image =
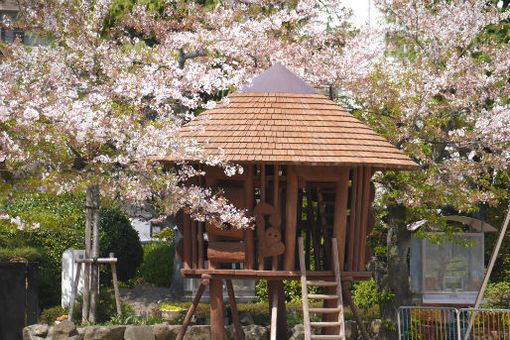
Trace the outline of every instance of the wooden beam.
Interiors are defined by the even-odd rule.
[[[357,170],[358,173],[357,184],[356,186],[357,190],[356,213],[355,234],[356,237],[354,247],[355,251],[354,264],[354,270],[360,270],[360,262],[361,254],[364,249],[362,250],[360,245],[361,241],[364,237],[362,234],[362,220],[363,210],[362,212],[363,204],[363,168],[359,167]]]
[[[370,338],[366,329],[364,325],[358,310],[353,301],[352,298],[350,291],[350,283],[345,282],[347,283],[343,283],[343,292],[346,300],[349,305],[354,316],[359,329],[362,335],[363,340],[370,340]]]
[[[198,225],[197,227],[198,222],[193,220],[192,220],[190,224],[191,224],[191,246],[192,260],[191,264],[193,268],[198,268],[198,248],[197,250],[198,244],[198,240],[197,233]]]
[[[209,293],[210,291],[210,311],[211,333],[211,339],[220,340],[225,340],[224,314],[223,293],[223,287],[222,280],[217,278],[213,277],[210,282]]]
[[[204,239],[203,235],[205,222],[199,222],[198,225],[198,268],[203,270],[204,266]]]
[[[184,268],[191,268],[191,222],[190,217],[186,212],[183,216],[183,245],[184,255],[183,264]]]
[[[372,174],[370,167],[365,167],[363,173],[362,190],[363,194],[363,198],[361,216],[361,226],[360,233],[359,248],[360,254],[358,271],[359,270],[363,269],[365,265],[366,253],[366,238],[368,227],[368,219],[370,204],[370,181]]]
[[[273,203],[277,213],[279,213],[280,208],[279,199],[279,183],[280,179],[279,172],[279,165],[274,165],[273,178]],[[272,269],[277,271],[278,267],[278,256],[273,256],[272,259]]]
[[[181,273],[184,278],[200,278],[202,274],[207,274],[217,278],[226,279],[253,280],[299,280],[300,276],[300,271],[291,271],[253,270],[247,270],[243,269],[239,270],[235,269],[181,269]],[[344,271],[341,273],[342,281],[346,282],[357,281],[365,281],[371,278],[371,272],[356,272]],[[309,279],[318,280],[330,280],[334,279],[334,275],[333,271],[308,271],[307,275]]]
[[[336,183],[335,200],[334,222],[333,231],[333,236],[336,237],[339,256],[339,264],[341,270],[345,269],[345,250],[347,231],[347,214],[349,175],[349,170],[345,169]]]
[[[231,306],[232,321],[234,325],[237,340],[243,340],[244,338],[244,334],[239,318],[234,291],[233,287],[232,282],[231,280],[226,280],[226,285],[229,298],[230,308]]]
[[[199,288],[195,297],[192,303],[189,308],[185,318],[182,326],[175,340],[182,340],[186,332],[187,328],[196,309],[199,303],[205,289],[207,285],[209,285],[211,277],[206,274],[203,274],[201,282]]]
[[[286,270],[293,270],[295,267],[295,246],[296,240],[297,218],[297,207],[298,185],[298,180],[295,168],[296,167],[288,165],[286,175],[287,179],[286,202],[286,215],[285,238],[284,268]]]
[[[249,216],[253,216],[254,200],[254,195],[253,172],[253,165],[247,165],[247,178],[244,182],[245,200],[247,211]],[[245,230],[246,252],[246,269],[255,269],[255,249],[254,230]]]

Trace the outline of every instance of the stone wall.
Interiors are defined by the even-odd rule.
[[[96,326],[76,327],[74,323],[70,321],[64,321],[52,327],[39,324],[25,327],[23,331],[23,340],[174,340],[182,326],[180,325],[171,325],[164,323],[151,326]],[[195,325],[189,327],[183,340],[211,340],[210,325]],[[254,325],[242,326],[245,336],[245,340],[265,340],[269,339],[269,327]],[[359,336],[355,321],[346,321],[346,340],[357,340]],[[296,325],[292,330],[290,340],[304,340],[303,325]],[[377,339],[378,325],[380,326],[380,320],[374,320],[370,326],[371,335],[373,339]],[[226,326],[226,340],[236,340],[234,328],[231,324],[230,326]]]

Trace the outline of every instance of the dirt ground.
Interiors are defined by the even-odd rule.
[[[144,313],[145,312],[149,312],[160,304],[164,302],[173,298],[170,288],[165,288],[155,287],[148,285],[139,285],[132,289],[128,288],[121,288],[120,293],[122,300],[127,303],[132,307],[136,314]]]

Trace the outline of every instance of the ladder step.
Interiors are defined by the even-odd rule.
[[[337,307],[333,308],[309,308],[309,312],[312,313],[328,314],[329,313],[337,313],[341,310]]]
[[[316,335],[312,334],[311,337],[312,340],[340,340],[343,338],[339,335]]]
[[[318,294],[309,294],[308,297],[310,299],[314,299],[331,300],[338,299],[339,297],[338,295],[334,295]]]
[[[310,325],[314,327],[336,327],[341,325],[341,323],[339,322],[310,322]]]
[[[307,285],[310,286],[328,287],[335,287],[337,286],[337,282],[335,281],[307,281]]]

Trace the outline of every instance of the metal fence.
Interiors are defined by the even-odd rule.
[[[408,340],[460,340],[459,312],[456,308],[444,307],[424,307],[406,306],[399,308],[398,315],[398,323],[399,339]]]
[[[460,323],[462,335],[462,340],[510,340],[510,310],[506,309],[459,309]]]
[[[458,309],[450,307],[434,307],[404,306],[399,308],[398,315],[398,331],[400,340],[510,340],[510,309],[476,309],[470,308]]]

